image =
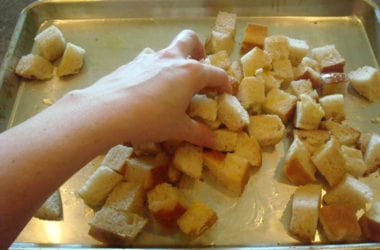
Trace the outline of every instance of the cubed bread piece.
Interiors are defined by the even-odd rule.
[[[25,56],[22,56],[21,58],[16,66],[15,73],[20,76],[24,78],[29,79],[45,80],[49,79],[53,77],[53,72],[54,68],[53,66],[49,61],[38,55],[29,54]]]
[[[314,48],[311,51],[312,57],[319,63],[321,70],[322,73],[333,72],[344,72],[345,61],[336,48],[335,45],[325,45],[325,46]]]
[[[63,218],[63,211],[62,204],[61,195],[59,190],[55,190],[57,191],[53,192],[37,211],[34,215],[34,217],[44,220],[51,220],[55,221],[64,219]]]
[[[230,61],[229,55],[226,50],[222,50],[212,54],[208,55],[206,59],[211,65],[218,67],[224,70],[228,70],[231,64],[231,59]]]
[[[322,226],[324,232],[327,238],[331,242],[347,242],[345,243],[355,242],[359,241],[361,236],[361,230],[358,222],[356,217],[354,209],[348,204],[338,204],[334,205],[323,206],[320,210],[319,220]]]
[[[285,162],[284,171],[285,176],[290,180],[290,182],[296,185],[304,185],[310,183],[316,182],[315,174],[316,172],[316,168],[311,160],[311,156],[305,145],[297,138],[295,138],[292,143],[287,153]]]
[[[313,100],[309,95],[305,94],[301,94],[300,99],[300,101],[297,101],[295,120],[294,124],[296,128],[304,129],[307,130],[311,130],[318,129],[319,126],[322,119],[325,115],[324,111],[320,104]]]
[[[103,207],[102,209],[96,212],[94,216],[89,222],[90,227],[89,234],[96,239],[103,242],[115,244],[116,243],[126,243],[134,240],[137,236],[143,229],[147,223],[146,219],[136,214],[132,213],[127,213],[120,211],[114,209],[109,207]]]
[[[322,94],[323,96],[335,94],[346,94],[347,90],[348,83],[349,81],[345,73],[341,73],[333,72],[334,73],[329,73],[321,74],[320,77],[322,86]]]
[[[201,177],[202,171],[203,161],[202,154],[202,150],[200,147],[187,143],[185,143],[176,149],[173,159],[173,163],[176,168],[182,172],[194,178],[198,179]]]
[[[312,156],[312,161],[319,171],[326,179],[330,186],[334,186],[338,184],[343,178],[346,172],[345,161],[341,151],[339,142],[332,136],[329,141],[320,147]]]
[[[348,77],[350,81],[352,86],[358,93],[366,98],[370,101],[376,101],[380,96],[380,73],[379,69],[369,66],[364,66],[353,71],[349,72]]]
[[[289,58],[293,66],[296,66],[300,64],[302,60],[307,54],[309,50],[309,46],[307,42],[304,40],[296,39],[292,38],[288,38],[289,46]]]
[[[359,130],[357,130],[346,124],[339,123],[332,120],[328,120],[321,123],[321,127],[322,127],[330,131],[330,132],[339,142],[341,144],[349,146],[353,146],[356,145],[360,137],[361,133]]]
[[[370,203],[373,199],[373,194],[372,190],[368,185],[361,181],[355,178],[348,174],[346,174],[339,184],[338,184],[327,191],[323,198],[324,202],[329,205],[334,204],[350,204],[355,210],[364,209],[366,208],[366,203]]]
[[[241,45],[240,52],[244,54],[245,53],[255,47],[258,47],[263,48],[264,44],[264,41],[267,36],[268,32],[268,26],[252,23],[248,23],[246,26],[244,36]]]
[[[355,148],[342,145],[341,148],[342,154],[345,160],[346,172],[357,178],[362,177],[366,170],[366,166],[363,159],[363,155],[361,151]]]
[[[85,183],[78,192],[80,196],[88,206],[95,207],[103,205],[105,200],[109,194],[118,183],[123,179],[122,175],[105,166],[100,166],[86,181]]]
[[[125,165],[126,159],[130,157],[133,152],[133,148],[122,145],[117,145],[113,147],[107,152],[107,153],[104,158],[101,165],[108,167],[119,173],[124,174],[125,172]]]
[[[301,142],[302,141],[305,146],[312,155],[315,151],[316,151],[330,139],[330,132],[325,130],[306,130],[294,129],[293,131],[294,139],[298,138]]]
[[[302,57],[301,63],[296,67],[309,67],[315,71],[319,73],[320,73],[320,66],[318,62],[319,61],[314,60],[314,59],[307,56],[306,55],[303,59]]]
[[[280,118],[276,115],[272,115],[268,114],[269,115],[260,115],[250,116],[250,123],[248,127],[249,135],[257,140],[261,146],[273,146],[280,142],[283,138],[285,134],[285,127]]]
[[[199,117],[205,120],[214,121],[215,121],[217,117],[217,113],[218,105],[217,101],[203,94],[197,94],[192,97],[188,110],[189,115],[192,117]]]
[[[261,106],[265,99],[265,85],[263,79],[254,77],[253,76],[251,77],[244,77],[242,81],[239,86],[237,97],[240,102],[245,109],[250,109],[252,106],[259,105]]]
[[[138,143],[132,142],[131,145],[133,149],[133,154],[137,156],[151,155],[155,155],[160,153],[162,150],[161,146],[157,143],[151,142]]]
[[[224,11],[219,11],[216,18],[215,24],[213,28],[213,30],[215,30],[221,32],[228,32],[235,36],[237,14],[233,13],[223,12]]]
[[[237,131],[243,128],[249,124],[249,117],[248,113],[240,103],[238,99],[235,96],[225,93],[218,96],[218,118],[229,130]]]
[[[59,28],[53,25],[51,25],[40,33],[34,38],[36,49],[38,54],[47,60],[52,61],[53,61],[61,57],[64,52],[66,43],[63,35]]]
[[[320,89],[322,85],[321,75],[319,72],[308,66],[303,66],[303,64],[302,63],[297,66],[298,67],[293,68],[293,73],[295,81],[296,80],[304,79],[306,80],[310,80],[312,84],[313,89]]]
[[[229,152],[233,151],[237,145],[237,141],[238,133],[236,132],[225,129],[219,129],[214,131],[215,135],[215,145],[211,148],[218,151]]]
[[[321,203],[321,185],[309,184],[307,185],[298,187],[293,196],[292,205],[292,211],[289,229],[291,233],[295,235],[305,242],[311,242],[314,240],[318,222],[320,205]]]
[[[232,62],[228,70],[227,71],[228,75],[236,79],[237,82],[240,83],[244,76],[243,73],[242,66],[240,60],[236,60]]]
[[[240,132],[237,138],[237,142],[235,150],[235,154],[242,157],[247,159],[250,165],[254,167],[260,167],[262,164],[262,151],[260,145],[257,140],[253,137],[248,136],[248,134],[244,132]]]
[[[285,125],[286,124],[293,118],[293,117],[296,106],[297,101],[297,97],[279,89],[273,89],[267,93],[266,100],[264,101],[263,108],[264,112],[268,114],[275,114],[279,116]]]
[[[134,182],[121,182],[115,186],[115,187],[109,195],[104,205],[105,207],[109,207],[119,211],[136,213],[137,214],[141,214],[143,210],[144,200],[145,193],[141,184]]]
[[[226,157],[226,154],[219,151],[210,150],[203,152],[203,162],[207,169],[222,169],[223,167],[224,161]]]
[[[265,85],[265,93],[268,93],[270,90],[275,89],[279,89],[281,86],[282,80],[278,79],[274,76],[272,71],[262,70],[260,70],[256,72],[256,77],[263,80]]]
[[[220,120],[217,119],[213,121],[205,120],[203,121],[210,129],[215,130],[219,129],[222,124]]]
[[[214,225],[218,218],[215,211],[205,204],[198,201],[194,201],[189,207],[185,213],[176,221],[181,231],[187,235],[194,237],[200,236],[203,233]]]
[[[318,100],[319,96],[318,97],[318,92],[314,89],[313,89],[311,81],[308,79],[302,79],[298,80],[295,80],[291,81],[289,87],[290,93],[296,96],[300,101],[300,97],[302,94],[306,94],[313,98],[314,100]]]
[[[261,68],[268,69],[272,68],[271,67],[272,60],[269,54],[265,51],[259,48],[260,47],[256,47],[251,50],[242,56],[240,60],[242,65],[243,71],[244,76],[251,76],[255,75],[256,71]]]
[[[365,214],[359,219],[359,223],[361,227],[364,237],[372,241],[380,242],[380,202],[377,202],[373,203],[369,210],[365,212]]]
[[[170,164],[167,170],[167,181],[170,183],[175,184],[179,182],[181,178],[182,174],[173,164]]]
[[[371,173],[375,171],[380,165],[380,135],[373,133],[370,138],[364,157],[364,160],[367,168],[366,173]]]
[[[278,78],[283,80],[285,83],[289,83],[290,81],[294,79],[294,75],[293,70],[291,63],[289,59],[278,59],[280,60],[275,60],[272,62],[273,72],[274,76]]]
[[[155,156],[141,156],[133,158],[128,158],[126,161],[125,181],[132,182],[140,183],[144,190],[149,190],[159,183],[163,182],[163,174],[159,174],[164,170],[163,166],[157,165]]]
[[[328,95],[323,97],[319,99],[319,102],[323,109],[325,114],[325,118],[328,120],[331,119],[338,122],[344,121],[346,116],[345,113],[344,96],[341,94],[335,94],[331,95]]]
[[[175,187],[167,183],[163,183],[158,185],[147,194],[148,204],[149,210],[158,222],[166,227],[174,227],[178,218],[186,211],[186,207],[183,201],[182,202],[180,191]]]
[[[265,38],[264,43],[264,50],[269,53],[269,54],[273,61],[287,59],[289,58],[290,49],[289,46],[289,42],[287,37],[282,35],[273,35]]]
[[[56,73],[59,77],[75,74],[79,72],[83,65],[85,50],[82,48],[78,46],[71,43],[67,43],[64,53],[60,62],[57,68]]]
[[[209,35],[205,43],[205,50],[207,54],[212,54],[216,53],[220,51],[227,51],[228,54],[231,54],[232,51],[234,46],[234,37],[232,33],[225,31],[220,31],[212,30]]]

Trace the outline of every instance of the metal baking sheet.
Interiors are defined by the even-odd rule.
[[[54,102],[69,90],[85,87],[135,57],[138,52],[147,46],[157,50],[166,46],[179,31],[185,28],[194,29],[204,41],[211,29],[218,11],[235,12],[238,16],[235,49],[231,57],[238,58],[239,43],[242,39],[245,25],[250,22],[268,25],[270,34],[281,34],[308,41],[310,48],[334,43],[347,62],[346,72],[367,64],[377,68],[380,55],[379,9],[374,2],[366,0],[271,0],[223,0],[219,1],[205,0],[179,1],[172,0],[88,1],[51,0],[34,2],[21,13],[7,54],[0,70],[0,132],[21,122],[47,107],[46,98]],[[172,235],[161,231],[154,224],[150,224],[133,245],[139,247],[187,246],[234,247],[257,246],[271,248],[293,247],[306,248],[287,233],[291,196],[295,189],[282,175],[282,166],[288,143],[286,139],[272,150],[264,151],[262,168],[253,172],[242,197],[230,197],[209,180],[184,183],[187,188],[186,195],[196,197],[212,206],[218,213],[219,219],[215,226],[199,238],[193,239],[185,238],[178,233]],[[77,197],[76,192],[95,168],[97,164],[88,164],[61,187],[64,210],[64,221],[50,222],[32,219],[14,243],[13,248],[52,246],[64,246],[89,247],[102,245],[87,234],[89,227],[87,223],[94,213]],[[33,50],[33,38],[38,32],[51,24],[58,26],[63,32],[66,40],[86,48],[85,66],[79,75],[63,79],[55,78],[45,82],[25,81],[15,76],[13,71],[19,58]],[[370,104],[354,94],[349,94],[345,97],[349,123],[365,132],[380,132],[380,124],[369,122],[380,115],[380,102]],[[380,245],[371,243],[348,245],[325,245],[325,241],[318,234],[313,248],[376,248]],[[378,190],[378,172],[365,180],[374,190]],[[375,199],[379,200],[380,195],[377,191]]]

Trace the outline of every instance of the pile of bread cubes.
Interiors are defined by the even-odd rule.
[[[247,24],[240,48],[241,57],[233,62],[230,56],[235,44],[236,14],[220,12],[204,46],[208,56],[201,62],[222,68],[228,73],[234,94],[219,94],[210,90],[203,90],[192,98],[188,111],[189,116],[206,124],[216,133],[216,144],[211,148],[202,148],[183,141],[168,141],[156,143],[116,145],[107,152],[100,165],[86,181],[78,193],[85,203],[94,210],[95,214],[89,222],[90,228],[89,234],[99,241],[115,244],[129,244],[142,232],[148,223],[157,223],[170,232],[181,232],[188,237],[198,237],[217,222],[218,216],[214,209],[201,201],[186,199],[180,184],[183,176],[201,180],[205,174],[210,176],[231,195],[241,196],[252,173],[251,168],[261,168],[263,149],[274,146],[290,134],[290,145],[283,165],[279,166],[291,185],[296,185],[297,189],[292,197],[292,209],[288,232],[300,241],[310,243],[314,241],[317,229],[330,242],[380,241],[380,202],[374,201],[372,189],[359,179],[375,172],[380,164],[380,135],[363,133],[345,122],[346,117],[344,100],[349,84],[361,96],[372,103],[380,97],[380,71],[374,67],[365,66],[348,73],[344,72],[345,60],[333,44],[310,49],[307,41],[280,35],[269,35],[268,26],[252,23]]]

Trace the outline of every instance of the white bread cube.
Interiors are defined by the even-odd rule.
[[[370,138],[364,157],[364,160],[367,168],[366,173],[371,173],[375,171],[380,165],[380,135],[373,133]]]
[[[208,55],[205,61],[212,65],[220,68],[226,70],[228,70],[231,64],[231,59],[230,61],[229,55],[226,50],[222,50],[212,54]]]
[[[263,109],[265,113],[270,114],[275,114],[279,116],[283,122],[285,124],[286,124],[293,118],[294,112],[296,107],[297,97],[279,89],[273,89],[267,93],[266,99],[263,104]]]
[[[333,137],[325,144],[320,147],[312,156],[312,161],[319,171],[325,178],[330,186],[334,186],[338,184],[343,178],[346,172],[345,161],[341,151],[339,142]]]
[[[112,208],[119,211],[137,213],[135,214],[140,214],[143,210],[145,194],[142,186],[140,183],[132,182],[122,182],[118,183],[109,195],[104,205],[106,207]]]
[[[125,165],[126,159],[130,157],[131,156],[133,152],[133,148],[122,145],[116,145],[109,150],[105,156],[101,164],[103,166],[109,167],[110,168],[119,173],[124,174],[125,172]]]
[[[325,46],[314,48],[311,51],[312,57],[319,63],[321,70],[322,73],[333,72],[344,72],[345,61],[336,48],[335,45],[325,45]]]
[[[170,228],[174,227],[178,218],[186,211],[186,206],[182,200],[180,192],[177,187],[175,187],[167,183],[163,183],[158,185],[153,189],[147,193],[147,197],[149,210],[157,221],[164,226]]]
[[[184,143],[184,144],[177,148],[173,157],[173,163],[176,168],[182,172],[194,178],[198,179],[201,177],[203,164],[202,150],[201,148],[194,145],[188,143]]]
[[[261,146],[274,146],[282,140],[285,135],[285,127],[282,121],[277,115],[272,115],[269,114],[265,115],[260,115],[250,116],[250,123],[248,129],[250,137],[254,138],[258,141]]]
[[[240,52],[244,54],[255,47],[258,47],[263,48],[264,44],[264,41],[268,33],[268,26],[252,23],[248,23],[246,26],[244,36],[242,41],[241,44]]]
[[[71,75],[75,74],[79,72],[83,65],[85,50],[82,48],[78,46],[71,43],[67,43],[64,53],[60,62],[57,68],[56,73],[59,77]]]
[[[270,90],[275,89],[279,89],[281,85],[282,81],[274,76],[273,73],[273,72],[265,70],[260,70],[256,72],[256,77],[263,80],[265,85],[265,93],[268,93]]]
[[[361,236],[361,229],[356,216],[354,209],[348,204],[337,204],[333,205],[323,206],[320,210],[319,220],[322,226],[324,233],[329,241],[334,243],[343,242],[347,243],[358,242]]]
[[[161,181],[160,176],[155,173],[160,170],[161,170],[161,166],[157,166],[155,157],[145,156],[140,156],[135,158],[128,158],[126,161],[126,169],[124,179],[129,182],[135,182],[141,184],[144,190],[149,190]]]
[[[296,39],[292,38],[288,38],[289,46],[289,58],[293,66],[296,66],[300,64],[302,60],[307,54],[309,50],[309,46],[307,42],[304,40]]]
[[[80,196],[88,206],[93,207],[97,207],[103,205],[106,199],[109,194],[118,183],[123,179],[122,175],[105,166],[100,166],[86,181],[85,183],[78,192]]]
[[[294,79],[294,77],[293,68],[289,59],[280,59],[272,62],[273,72],[274,76],[278,78],[278,79],[282,79],[285,83],[289,83],[290,81]]]
[[[310,79],[301,79],[299,80],[295,80],[291,81],[289,85],[289,89],[290,93],[296,96],[297,96],[298,100],[300,100],[300,96],[303,94],[306,94],[313,98],[314,100],[318,100],[319,97],[317,91],[314,89],[313,88]]]
[[[177,224],[182,232],[190,236],[195,237],[199,236],[214,225],[218,218],[215,211],[205,204],[198,201],[194,201],[188,208],[186,212],[177,220]]]
[[[345,73],[341,73],[333,72],[334,73],[329,73],[321,74],[320,77],[321,81],[322,93],[323,96],[335,94],[346,94],[349,80]]]
[[[366,239],[373,241],[380,242],[380,202],[374,202],[368,211],[366,211],[364,215],[359,219],[359,223],[361,227],[362,231],[363,234]]]
[[[284,173],[287,178],[295,185],[304,185],[310,183],[316,182],[315,174],[316,172],[316,168],[311,160],[311,155],[304,144],[297,138],[295,138],[292,143],[287,153],[285,161],[284,169]]]
[[[313,100],[309,95],[305,94],[301,94],[300,99],[300,101],[297,101],[295,120],[294,124],[296,128],[298,128],[308,130],[313,130],[318,128],[322,119],[325,115],[324,111],[320,104]]]
[[[363,155],[361,151],[355,148],[342,145],[341,148],[342,154],[345,160],[346,171],[351,175],[357,178],[362,177],[366,170],[366,166],[363,159]]]
[[[107,207],[103,207],[102,209],[96,212],[94,216],[89,222],[90,227],[89,234],[96,239],[103,242],[108,243],[118,243],[120,244],[129,242],[135,239],[139,233],[143,230],[147,223],[146,219],[136,214],[132,213],[127,213],[120,211]]]
[[[364,209],[366,208],[366,203],[370,203],[373,199],[373,192],[369,186],[363,182],[355,178],[348,174],[346,174],[339,184],[333,187],[327,191],[323,198],[324,202],[329,205],[334,204],[350,204],[355,210]]]
[[[301,61],[301,63],[297,67],[293,68],[294,79],[297,80],[303,79],[311,81],[313,89],[320,89],[322,85],[321,75],[319,72],[308,66],[303,66]]]
[[[301,63],[297,66],[298,68],[301,67],[309,67],[315,71],[319,73],[320,73],[320,66],[318,62],[319,61],[314,60],[314,59],[307,56],[306,55],[303,59],[302,57]]]
[[[248,134],[244,132],[240,132],[238,135],[237,142],[235,150],[235,154],[242,157],[247,159],[249,163],[252,167],[260,167],[262,164],[262,151],[260,145],[256,139],[252,137],[248,136]]]
[[[213,30],[221,32],[228,32],[232,34],[232,36],[235,36],[236,28],[236,23],[237,15],[238,14],[220,11],[219,11],[216,18],[214,28],[213,26]]]
[[[342,94],[335,94],[331,95],[328,95],[323,97],[319,99],[319,102],[323,109],[325,114],[325,118],[328,120],[331,119],[338,122],[344,121],[346,116],[345,112],[344,97]]]
[[[346,124],[339,123],[332,120],[328,120],[321,123],[321,127],[322,127],[330,131],[330,132],[339,142],[341,144],[349,146],[353,146],[357,144],[361,135],[361,131],[357,130]]]
[[[254,47],[254,48],[242,56],[240,60],[242,65],[244,76],[254,76],[257,70],[261,68],[268,69],[272,68],[271,67],[272,60],[270,56],[267,52],[263,50],[258,47]]]
[[[243,128],[249,124],[249,117],[248,113],[240,103],[238,99],[235,96],[225,93],[218,96],[218,118],[229,130],[237,131]]]
[[[298,139],[303,142],[303,143],[310,153],[312,154],[316,151],[330,139],[330,132],[325,130],[306,130],[294,129],[293,132],[294,139]]]
[[[192,98],[189,105],[188,112],[189,116],[192,117],[199,117],[205,120],[211,121],[215,121],[217,117],[217,113],[218,105],[217,101],[203,94],[197,94],[192,97]]]
[[[363,96],[370,101],[375,102],[380,96],[380,73],[379,69],[369,66],[364,66],[348,73],[348,77],[350,81],[351,85],[359,94]]]
[[[232,51],[234,46],[234,37],[232,33],[224,31],[220,31],[212,30],[209,35],[206,41],[205,45],[205,49],[207,54],[212,54],[216,53],[220,51],[227,51],[228,54],[231,54]]]
[[[56,26],[52,25],[51,25],[40,33],[34,38],[36,49],[38,54],[46,59],[46,60],[53,61],[61,57],[65,49],[65,45],[66,45],[64,37],[62,33]]]
[[[236,132],[225,129],[218,129],[214,131],[215,135],[215,145],[211,148],[218,151],[226,152],[230,152],[234,150],[237,144],[238,133]]]
[[[289,58],[290,50],[289,45],[289,41],[287,37],[282,35],[273,35],[265,38],[264,43],[264,50],[269,53],[269,54],[273,61],[287,59]]]
[[[239,84],[244,77],[242,67],[240,60],[236,60],[232,62],[228,70],[227,71],[228,75],[234,78]]]
[[[298,187],[293,196],[292,205],[292,210],[291,219],[289,227],[290,232],[298,237],[305,242],[311,242],[314,240],[318,222],[320,205],[321,203],[321,185],[310,184],[308,185]]]
[[[252,76],[253,77],[244,77],[242,81],[239,86],[237,97],[240,102],[245,109],[249,109],[253,106],[260,105],[264,102],[265,98],[265,85],[263,80]]]
[[[53,192],[37,211],[34,215],[34,217],[44,220],[51,220],[55,221],[64,219],[63,218],[63,211],[61,195],[59,190]]]
[[[25,56],[22,56],[21,58],[16,66],[15,73],[20,76],[24,78],[29,79],[45,80],[49,79],[53,77],[53,72],[54,68],[53,66],[49,61],[38,55],[29,54]]]

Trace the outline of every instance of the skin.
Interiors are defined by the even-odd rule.
[[[214,88],[221,92],[232,92],[226,74],[223,70],[197,62],[205,56],[202,44],[194,31],[186,30],[180,33],[167,48],[154,53],[142,53],[129,63],[124,65],[87,88],[69,92],[53,105],[21,124],[0,134],[0,249],[8,248],[47,197],[90,160],[115,145],[126,142],[159,142],[169,139],[185,140],[200,146],[211,146],[214,142],[213,132],[204,125],[193,120],[185,113],[192,96],[204,88]]]

